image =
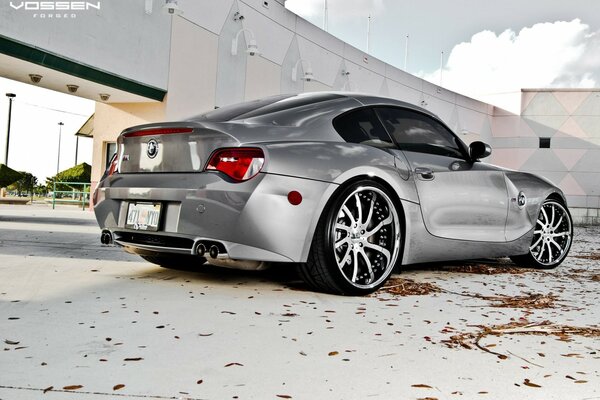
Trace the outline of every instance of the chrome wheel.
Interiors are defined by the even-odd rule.
[[[543,205],[537,219],[533,240],[529,250],[530,254],[536,262],[545,267],[551,267],[560,264],[566,256],[570,247],[572,239],[572,224],[570,215],[563,205],[553,200],[548,200]]]
[[[400,224],[397,212],[393,202],[383,190],[372,186],[360,186],[355,189],[341,202],[331,227],[331,242],[337,267],[346,281],[354,287],[360,289],[373,289],[389,277],[398,257],[400,240]]]

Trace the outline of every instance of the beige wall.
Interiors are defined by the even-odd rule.
[[[199,114],[214,108],[215,102],[217,67],[218,36],[182,18],[173,18],[173,24],[168,92],[168,99],[166,99],[166,119],[175,120]]]
[[[165,119],[165,103],[130,103],[114,104],[96,103],[96,107],[94,121],[94,139],[92,169],[92,187],[97,183],[105,169],[104,161],[106,156],[105,151],[105,143],[115,141],[121,131],[128,127],[141,124],[161,121]]]

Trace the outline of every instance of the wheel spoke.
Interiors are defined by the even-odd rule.
[[[553,245],[559,250],[562,254],[563,249],[562,249],[561,245],[552,239],[549,243],[549,248],[551,243]]]
[[[365,221],[364,226],[369,226],[369,225],[371,221],[375,206],[375,205],[377,194],[373,192],[369,208],[369,212]]]
[[[352,282],[356,282],[358,273],[358,253],[354,248],[353,250],[353,272],[351,280]]]
[[[336,223],[335,228],[337,230],[341,230],[349,233],[350,231],[351,233],[351,228],[345,225],[338,223]]]
[[[530,246],[530,250],[534,251],[533,250],[540,242],[541,240],[542,242],[542,236],[540,236],[535,243],[534,243]]]
[[[552,225],[552,230],[556,230],[560,225],[562,223],[563,217],[562,215],[559,219],[557,224],[553,226]]]
[[[556,233],[551,235],[551,237],[561,237],[568,236],[566,237],[570,236],[570,233],[569,232],[564,232],[560,233]]]
[[[356,221],[353,215],[347,207],[345,204],[342,208],[342,210],[348,217],[350,219],[351,225],[353,225],[357,222]]]
[[[554,226],[555,216],[555,208],[556,207],[552,206],[552,217],[550,223],[549,221],[549,226],[552,227]]]
[[[366,266],[369,274],[369,278],[367,283],[369,283],[373,281],[374,279],[374,275],[371,262],[369,258],[365,252],[364,253],[364,249],[360,249],[359,252],[362,256],[365,261]]]
[[[548,247],[549,259],[549,263],[552,263],[553,261],[552,250],[550,244],[551,243],[546,243],[547,249]]]
[[[365,237],[369,237],[376,233],[384,226],[389,224],[393,222],[393,218],[390,214],[387,218],[382,221],[374,228],[366,233],[365,232]]]
[[[337,252],[336,255],[338,267],[341,271],[348,259],[348,257],[352,249],[351,245],[350,247],[349,245],[344,255],[341,259],[339,258],[337,258]]]
[[[350,247],[350,240],[348,236],[347,236],[335,243],[334,248],[337,249],[344,244],[348,244]]]
[[[548,225],[548,216],[543,206],[542,205],[542,209],[541,210],[543,214],[544,218],[546,222],[545,221],[544,225]]]
[[[356,206],[358,210],[358,217],[356,222],[359,224],[362,224],[362,205],[359,194],[357,193],[355,194]]]
[[[366,244],[365,242],[365,247],[369,248],[378,252],[385,256],[388,263],[389,263],[391,255],[390,256],[390,251],[385,248],[381,246],[377,245],[367,242]]]

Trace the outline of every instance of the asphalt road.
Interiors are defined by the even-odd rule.
[[[92,213],[64,206],[55,210],[42,206],[0,206],[0,369],[0,399],[282,399],[600,399],[600,228],[578,228],[572,252],[563,265],[554,271],[518,270],[506,260],[409,267],[390,281],[387,288],[370,297],[339,297],[309,292],[290,269],[280,268],[254,274],[208,267],[193,271],[164,270],[116,248],[100,246],[99,231]]]

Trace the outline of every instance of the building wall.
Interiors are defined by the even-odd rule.
[[[493,108],[489,105],[441,88],[376,59],[327,33],[285,9],[281,2],[269,1],[265,8],[263,0],[232,0],[208,1],[180,0],[179,4],[184,11],[182,15],[173,17],[170,46],[168,92],[164,105],[164,119],[171,120],[185,118],[220,106],[281,93],[332,90],[364,92],[393,97],[424,106],[440,116],[468,142],[480,139],[491,140],[491,115]],[[95,147],[99,149],[106,140],[114,140],[120,131],[115,124],[96,126],[97,137]],[[251,56],[244,51],[252,36],[257,41],[261,55]],[[97,182],[105,167],[102,163],[93,163],[92,179]],[[301,79],[310,66],[315,78],[309,82]],[[149,119],[138,123],[158,120],[153,112],[143,112]],[[232,54],[232,42],[238,37],[236,56]],[[295,81],[292,74],[295,66],[297,70]],[[148,103],[148,108],[154,110],[156,106]],[[141,112],[144,106],[139,104],[137,110]]]
[[[0,1],[0,35],[6,36],[77,62],[124,77],[128,79],[161,89],[167,89],[168,78],[171,19],[160,10],[165,1],[159,0],[152,0],[147,8],[147,0],[93,0],[88,2],[101,9],[91,7],[87,10],[57,11],[31,10],[40,6],[40,2],[10,1]],[[42,2],[51,5],[55,2]],[[86,26],[83,33],[81,27]]]
[[[7,9],[6,2],[0,5],[3,17],[0,34],[124,77],[167,90],[168,94],[162,103],[97,104],[92,179],[96,183],[105,168],[105,143],[114,141],[122,129],[132,125],[163,120],[178,120],[224,105],[281,93],[330,90],[363,92],[392,97],[422,106],[436,114],[468,143],[478,139],[491,143],[494,149],[490,161],[501,166],[541,174],[560,186],[565,192],[577,218],[583,222],[597,218],[600,205],[599,180],[600,176],[600,92],[575,90],[524,90],[522,94],[522,115],[516,115],[432,84],[385,63],[338,39],[285,9],[282,1],[246,0],[179,0],[183,15],[169,16],[162,11],[163,0],[133,0],[129,1],[103,0],[101,11],[78,12],[77,19],[86,21],[86,30],[82,35],[80,25],[67,20],[51,24],[24,12]],[[253,38],[258,43],[260,55],[251,56],[244,51]],[[551,138],[550,149],[540,148],[540,138]],[[301,79],[309,68],[314,72],[311,82]],[[237,54],[232,54],[232,45],[237,37]]]
[[[521,116],[499,115],[495,117],[495,134],[494,141],[496,158],[511,168],[538,174],[546,177],[558,185],[565,193],[575,219],[581,223],[599,223],[600,190],[600,90],[556,89],[530,89],[522,91]],[[550,139],[549,148],[541,148],[540,139]]]
[[[165,107],[165,103],[114,103],[110,104],[102,103],[96,103],[94,122],[94,141],[92,161],[92,174],[91,181],[93,189],[98,182],[106,168],[105,161],[107,157],[106,150],[106,144],[110,142],[115,142],[118,135],[121,131],[130,126],[153,122],[165,121],[166,116]]]

